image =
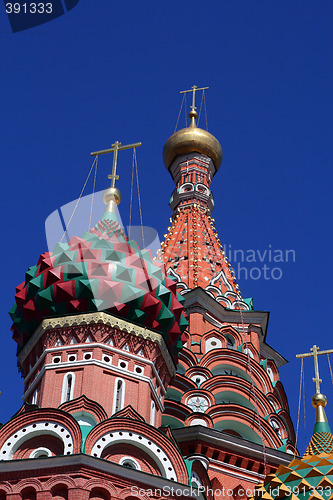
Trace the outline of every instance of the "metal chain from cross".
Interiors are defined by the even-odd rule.
[[[120,142],[116,141],[115,142],[110,149],[107,149],[91,153],[91,156],[96,156],[101,154],[112,153],[110,152],[114,152],[113,159],[112,173],[108,175],[108,179],[111,179],[111,188],[115,188],[115,181],[119,179],[119,175],[116,175],[117,163],[118,151],[128,149],[135,148],[140,146],[143,144],[140,142],[136,143],[122,146]]]
[[[319,377],[318,355],[328,354],[333,353],[333,349],[329,350],[319,351],[319,347],[315,345],[310,349],[312,351],[309,353],[300,354],[296,355],[296,358],[312,357],[313,355],[314,360],[315,378],[313,378],[313,382],[317,383],[316,384],[316,393],[319,394],[320,392],[320,383],[322,383],[322,381]]]
[[[209,89],[209,87],[198,88],[195,84],[191,89],[183,91],[181,91],[179,92],[185,94],[189,92],[193,92],[192,99],[192,103],[191,107],[192,111],[195,111],[196,108],[195,103],[195,92],[198,91],[202,90],[203,91],[207,89]]]

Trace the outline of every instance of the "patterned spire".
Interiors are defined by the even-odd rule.
[[[186,148],[177,150],[178,155],[164,155],[165,159],[170,157],[166,165],[175,183],[176,187],[171,197],[170,206],[173,211],[172,224],[169,228],[162,246],[163,260],[167,269],[167,273],[177,281],[178,290],[182,292],[198,287],[202,288],[228,309],[250,309],[249,305],[244,301],[234,272],[222,246],[216,231],[211,213],[214,207],[214,200],[210,187],[211,181],[217,170],[218,166],[214,157],[214,151],[221,147],[216,139],[209,134],[214,140],[203,134],[200,140],[199,148],[194,140],[186,142]],[[177,132],[166,143],[165,150],[172,149],[168,142],[174,143]],[[213,144],[204,152],[203,144],[205,139]],[[178,133],[186,136],[186,128]]]

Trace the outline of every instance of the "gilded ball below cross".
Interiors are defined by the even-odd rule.
[[[324,394],[320,393],[316,393],[318,394],[313,395],[311,399],[311,404],[312,402],[313,407],[318,408],[316,407],[321,406],[325,407],[327,403],[327,398]]]

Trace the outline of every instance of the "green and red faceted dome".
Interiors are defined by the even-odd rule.
[[[58,243],[52,253],[48,252],[41,255],[36,266],[30,267],[27,272],[25,282],[18,286],[14,305],[10,312],[13,323],[13,339],[18,343],[19,349],[24,345],[44,318],[90,312],[105,311],[140,325],[159,331],[163,336],[172,354],[175,358],[182,347],[182,334],[188,324],[184,315],[183,298],[176,292],[176,284],[165,275],[163,263],[153,260],[150,251],[139,249],[136,242],[128,240],[119,224],[111,218],[103,218],[96,226],[81,237],[72,237],[68,243]]]

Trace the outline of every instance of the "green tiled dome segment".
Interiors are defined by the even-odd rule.
[[[149,251],[139,249],[136,242],[128,240],[118,222],[104,218],[92,229],[81,237],[72,237],[68,243],[58,243],[53,252],[41,254],[36,266],[30,267],[26,274],[25,281],[17,287],[14,305],[10,312],[13,322],[12,330],[14,339],[18,344],[20,349],[31,336],[43,318],[86,312],[106,311],[136,323],[158,331],[162,334],[172,354],[176,357],[182,346],[181,336],[188,324],[185,318],[182,304],[184,299],[177,293],[175,283],[165,275],[163,264],[153,259]]]

